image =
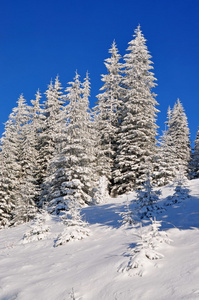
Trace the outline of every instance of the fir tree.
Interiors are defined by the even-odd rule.
[[[93,197],[95,198],[95,189],[97,185],[99,182],[100,178],[98,170],[98,162],[97,155],[99,148],[97,144],[96,143],[96,129],[93,124],[94,118],[92,114],[92,112],[89,108],[90,88],[90,80],[88,72],[87,71],[86,76],[82,84],[82,99],[81,104],[82,108],[80,108],[82,111],[81,115],[82,131],[83,129],[82,135],[82,139],[81,139],[84,149],[86,172],[88,175],[88,181],[90,182],[87,189],[87,193]]]
[[[23,95],[21,95],[17,103],[18,105],[9,116],[9,120],[6,122],[4,135],[2,139],[2,149],[3,167],[1,179],[2,191],[4,194],[4,198],[7,204],[7,212],[9,216],[9,224],[14,225],[27,221],[33,217],[36,211],[34,200],[37,193],[33,169],[33,158],[34,152],[29,137],[31,125],[30,124],[30,109],[27,105]]]
[[[12,178],[8,177],[11,175],[9,174],[10,168],[9,169],[8,166],[7,161],[5,161],[3,152],[1,150],[0,155],[0,229],[9,226],[13,211],[15,206],[13,197],[11,189],[12,183]],[[11,165],[13,164],[10,161]]]
[[[5,124],[5,130],[2,137],[1,142],[1,157],[0,184],[1,188],[0,195],[1,199],[0,202],[1,204],[0,223],[3,227],[5,225],[9,225],[12,218],[12,214],[15,208],[16,204],[19,173],[20,168],[17,162],[18,148],[15,124],[14,113],[12,112],[9,116],[8,120]]]
[[[136,219],[135,212],[134,212],[130,209],[128,199],[127,202],[125,206],[125,210],[122,212],[118,214],[122,217],[122,220],[119,220],[120,223],[122,223],[121,227],[126,227],[135,225],[137,223]]]
[[[172,137],[170,134],[170,125],[172,112],[169,106],[168,111],[167,121],[166,123],[167,127],[165,131],[164,131],[160,141],[160,146],[158,156],[158,161],[159,165],[157,174],[155,179],[156,183],[156,184],[160,186],[165,185],[173,181],[176,175],[176,154],[175,145]]]
[[[43,114],[45,118],[42,123],[41,130],[39,137],[40,172],[40,185],[42,190],[40,198],[40,206],[42,206],[45,196],[48,192],[46,189],[46,184],[44,183],[46,179],[50,162],[53,158],[56,153],[57,148],[59,143],[58,142],[60,135],[61,128],[60,121],[62,126],[65,97],[62,92],[62,88],[59,80],[58,75],[53,86],[52,80],[46,92],[46,99],[44,105]]]
[[[136,188],[137,189],[145,182],[148,169],[150,169],[152,173],[155,167],[157,151],[156,148],[156,134],[157,126],[155,121],[158,110],[154,107],[158,104],[155,99],[155,95],[151,90],[156,85],[154,74],[149,70],[153,69],[150,55],[147,49],[146,41],[140,29],[140,25],[135,31],[134,39],[130,42],[127,50],[129,53],[124,56],[125,61],[124,68],[125,66],[123,84],[126,90],[124,102],[123,115],[121,121],[120,130],[118,136],[118,144],[115,162],[114,165],[114,181],[115,185],[112,191],[116,194],[121,194]]]
[[[121,265],[118,271],[121,272],[127,272],[131,275],[134,275],[143,276],[144,272],[147,267],[149,263],[149,261],[154,261],[158,259],[161,259],[165,256],[163,255],[157,251],[160,246],[165,243],[169,244],[173,241],[167,236],[166,232],[162,231],[159,230],[161,226],[161,221],[156,221],[156,219],[151,219],[152,224],[145,231],[141,229],[141,233],[139,236],[140,239],[138,241],[136,247],[132,248],[130,254],[130,259],[127,265],[125,264]]]
[[[35,178],[35,164],[36,160],[35,153],[35,144],[33,144],[32,136],[32,132],[33,128],[31,122],[31,109],[26,103],[25,99],[21,96],[18,101],[18,106],[15,110],[15,116],[16,126],[18,138],[18,162],[19,166],[18,191],[18,198],[16,201],[16,206],[13,215],[12,225],[17,225],[24,222],[27,222],[34,217],[37,210],[35,204],[35,199],[37,195],[37,184]]]
[[[88,105],[89,87],[89,82],[88,75],[82,90],[82,88],[77,72],[74,81],[68,84],[72,85],[68,87],[66,91],[68,92],[67,97],[69,103],[66,107],[66,113],[67,123],[65,126],[65,142],[62,138],[57,141],[57,150],[50,162],[48,170],[48,175],[45,180],[46,200],[49,212],[59,214],[63,211],[68,209],[68,202],[75,201],[83,205],[88,204],[92,202],[92,191],[94,186],[91,167],[93,158],[92,149],[92,145],[90,131],[91,126],[90,121]]]
[[[88,236],[90,231],[86,222],[82,220],[82,217],[80,213],[80,206],[78,202],[74,199],[76,201],[70,201],[68,204],[68,210],[63,213],[61,217],[63,222],[66,227],[63,232],[59,234],[55,242],[55,247],[59,246],[71,241],[76,240],[81,240],[87,236]]]
[[[198,128],[196,138],[194,142],[194,147],[193,152],[191,156],[190,167],[190,174],[189,174],[191,179],[195,178],[199,178],[199,130]]]
[[[43,154],[41,150],[42,143],[41,136],[40,136],[44,127],[44,122],[45,118],[41,102],[41,94],[39,90],[38,90],[35,96],[35,100],[31,100],[32,108],[31,106],[32,123],[31,138],[31,142],[34,148],[34,160],[35,178],[37,182],[39,188],[41,184],[44,176],[43,171],[44,171],[42,167],[43,165]],[[39,200],[39,195],[38,198]]]
[[[50,232],[50,226],[46,224],[46,220],[47,222],[50,218],[50,217],[46,210],[40,210],[36,215],[31,225],[30,224],[30,229],[24,234],[22,242],[23,244],[31,242],[45,239],[49,234]]]
[[[187,119],[183,106],[179,99],[178,99],[174,106],[171,116],[168,131],[168,135],[171,141],[171,147],[173,147],[172,152],[175,153],[175,158],[173,162],[175,165],[177,173],[182,173],[186,178],[188,175],[188,168],[190,160],[190,144],[189,131]]]
[[[97,96],[98,100],[96,110],[97,108],[97,130],[99,142],[98,163],[99,172],[101,176],[105,175],[110,182],[112,178],[112,172],[115,146],[116,142],[116,133],[118,128],[119,120],[121,109],[121,102],[122,94],[123,90],[121,86],[122,79],[121,70],[123,65],[119,62],[121,57],[118,52],[118,50],[115,41],[114,41],[110,50],[109,49],[109,53],[111,53],[111,57],[105,60],[105,65],[107,69],[107,74],[102,76],[102,82],[105,84],[100,88],[101,93]]]
[[[145,217],[150,218],[154,216],[159,210],[160,213],[161,209],[157,203],[161,192],[157,190],[158,191],[154,190],[154,189],[151,182],[152,181],[150,176],[149,173],[148,173],[146,182],[143,185],[142,189],[137,191],[137,203],[136,211],[137,211],[140,218],[142,219]]]

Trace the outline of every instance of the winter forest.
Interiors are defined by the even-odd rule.
[[[141,209],[145,211],[145,217],[154,210],[157,196],[153,191],[154,188],[167,185],[175,180],[181,181],[185,178],[191,179],[199,177],[199,132],[195,142],[195,148],[191,152],[189,128],[182,102],[178,98],[173,108],[168,107],[168,114],[165,129],[162,136],[158,137],[156,122],[158,111],[155,91],[156,79],[153,72],[153,63],[142,31],[138,25],[123,58],[120,54],[115,41],[109,51],[110,55],[104,62],[108,72],[102,75],[102,84],[97,99],[95,107],[90,108],[89,101],[91,85],[88,72],[83,82],[76,71],[73,81],[69,82],[66,88],[62,87],[58,76],[49,85],[43,97],[38,89],[35,98],[29,105],[21,94],[5,125],[5,130],[1,139],[0,166],[0,228],[15,226],[32,220],[45,218],[46,214],[59,215],[64,223],[69,226],[71,222],[82,224],[83,234],[89,234],[79,213],[82,207],[100,204],[107,195],[114,197],[133,191],[137,192]]]

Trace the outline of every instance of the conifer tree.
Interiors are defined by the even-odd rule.
[[[109,49],[109,53],[111,53],[111,57],[105,60],[105,65],[107,69],[107,74],[102,76],[102,81],[104,84],[101,88],[102,93],[97,95],[98,101],[96,109],[97,109],[97,129],[99,145],[98,162],[99,172],[102,177],[104,174],[109,181],[112,179],[112,173],[114,154],[115,147],[116,141],[116,135],[118,127],[121,108],[122,96],[123,89],[121,88],[122,77],[121,73],[122,65],[119,61],[120,61],[121,57],[118,51],[115,41],[114,41],[110,50]]]
[[[20,172],[19,183],[19,198],[17,199],[16,206],[15,211],[14,209],[12,224],[15,225],[25,222],[27,222],[35,216],[37,210],[36,208],[35,201],[37,194],[37,183],[35,179],[36,151],[35,148],[34,139],[31,138],[34,136],[34,129],[31,122],[31,109],[26,103],[25,99],[21,96],[18,101],[18,106],[16,110],[16,125],[19,144],[18,142]]]
[[[44,183],[48,172],[49,164],[51,160],[54,156],[56,152],[57,142],[58,137],[59,139],[60,129],[60,120],[62,120],[63,113],[65,100],[65,97],[62,92],[62,88],[58,77],[57,75],[54,85],[51,81],[46,92],[46,99],[44,105],[43,114],[45,118],[42,123],[41,130],[39,137],[39,150],[40,160],[39,158],[40,164],[40,184],[42,192],[40,198],[40,205],[41,207],[45,194],[47,193],[46,189],[46,185]]]
[[[55,241],[54,247],[56,247],[64,244],[71,241],[77,240],[81,240],[88,236],[89,236],[90,231],[88,227],[88,224],[83,220],[81,215],[80,212],[80,207],[78,203],[71,200],[68,204],[68,209],[67,213],[66,210],[61,217],[61,218],[63,222],[66,227],[63,232],[60,233]]]
[[[79,76],[80,75],[76,74],[74,82],[68,84],[72,85],[66,89],[68,93],[67,96],[69,102],[68,109],[68,118],[67,133],[69,137],[68,144],[67,148],[69,149],[69,153],[73,155],[69,158],[71,159],[71,164],[73,171],[72,177],[75,179],[79,179],[83,185],[83,192],[87,195],[85,199],[85,203],[90,203],[93,189],[96,183],[95,175],[92,171],[94,160],[94,155],[95,153],[93,147],[92,124],[91,117],[89,107],[89,102],[88,98],[90,94],[90,84],[88,74],[87,74],[82,87],[79,80]],[[75,161],[77,162],[75,167]]]
[[[15,206],[13,197],[11,197],[12,191],[11,193],[12,180],[9,176],[9,170],[8,166],[5,161],[3,152],[1,150],[0,155],[0,229],[9,226],[13,211]]]
[[[122,217],[122,218],[123,219],[118,221],[123,225],[120,226],[126,228],[136,225],[137,222],[135,212],[131,210],[129,204],[128,199],[125,206],[125,210],[122,212],[118,214]]]
[[[190,160],[190,144],[189,131],[187,119],[183,106],[179,99],[178,99],[173,108],[170,120],[170,123],[168,131],[168,135],[171,141],[172,141],[173,153],[175,153],[175,157],[174,164],[175,164],[177,173],[182,173],[186,178],[188,175],[188,168]]]
[[[160,141],[160,144],[158,156],[158,161],[159,165],[157,174],[155,180],[156,184],[160,186],[165,185],[173,181],[176,176],[176,155],[175,144],[170,133],[170,125],[172,113],[172,111],[169,106],[167,114],[166,129],[165,131],[164,131]]]
[[[93,197],[95,198],[95,190],[97,185],[99,184],[100,178],[98,170],[98,159],[97,155],[99,150],[99,145],[95,142],[97,141],[96,136],[97,135],[96,128],[94,125],[94,118],[92,110],[89,107],[90,102],[89,102],[91,85],[89,75],[87,71],[86,76],[82,84],[82,99],[81,103],[82,109],[81,107],[82,112],[81,115],[82,121],[81,119],[83,132],[82,135],[82,142],[85,150],[85,161],[87,161],[86,174],[90,174],[88,180],[90,183],[88,187],[87,192],[89,194]]]
[[[49,234],[50,232],[50,226],[45,222],[48,221],[50,219],[50,215],[48,214],[46,210],[40,210],[35,216],[34,220],[33,220],[29,230],[24,234],[22,242],[23,244],[31,242],[45,239]]]
[[[31,121],[32,126],[31,133],[31,137],[30,139],[32,144],[34,148],[34,161],[35,177],[37,181],[38,187],[41,185],[43,176],[44,176],[42,166],[42,160],[43,154],[41,150],[42,141],[41,140],[41,136],[40,136],[44,127],[44,123],[45,117],[43,113],[44,113],[42,107],[41,100],[41,96],[42,98],[40,91],[38,90],[35,96],[35,99],[30,101],[32,105],[31,109],[31,113],[32,123]]]
[[[18,106],[13,109],[5,126],[5,131],[2,140],[2,147],[3,167],[1,179],[2,191],[4,192],[4,196],[7,203],[9,218],[9,224],[14,225],[27,221],[33,217],[36,211],[34,200],[36,193],[36,188],[33,170],[33,149],[29,140],[28,141],[30,130],[30,109],[27,105],[22,94],[17,101]]]
[[[91,135],[89,136],[91,126],[89,117],[87,96],[89,95],[89,85],[90,87],[88,75],[83,88],[83,90],[77,72],[74,81],[69,83],[71,85],[66,89],[67,93],[67,99],[69,103],[66,107],[66,113],[67,123],[65,126],[65,143],[62,139],[58,140],[58,146],[61,142],[61,146],[57,148],[57,152],[51,160],[49,166],[48,175],[45,181],[45,184],[47,192],[46,199],[49,211],[58,214],[62,211],[67,210],[69,201],[76,202],[82,205],[90,203],[92,200],[92,188],[93,190],[92,173],[90,167],[92,160]],[[85,91],[85,86],[87,86],[87,91]]]
[[[161,221],[157,221],[151,218],[152,224],[144,230],[140,227],[141,231],[139,235],[139,239],[136,244],[130,251],[130,259],[127,265],[125,263],[121,265],[118,270],[120,272],[127,272],[132,275],[143,276],[145,270],[148,266],[148,261],[155,261],[164,257],[159,251],[157,251],[160,246],[165,243],[170,244],[172,241],[168,236],[166,232],[159,230],[161,226]]]
[[[144,184],[143,185],[142,189],[137,191],[137,207],[136,209],[138,212],[139,217],[142,219],[145,217],[150,218],[154,216],[154,214],[156,214],[158,210],[161,211],[160,208],[157,203],[161,192],[157,190],[154,190],[151,178],[148,172],[147,178]]]
[[[190,177],[191,179],[195,178],[199,178],[199,130],[198,128],[196,138],[194,142],[194,147],[193,152],[191,156],[190,167]]]
[[[1,171],[0,182],[1,189],[0,196],[1,209],[0,218],[0,223],[3,227],[5,225],[9,225],[12,218],[12,214],[16,205],[18,183],[19,173],[20,168],[17,162],[18,150],[16,131],[15,124],[14,113],[12,112],[9,116],[8,120],[5,124],[5,130],[2,137],[1,142],[1,168],[0,173]]]
[[[125,61],[124,68],[125,66],[123,84],[126,90],[125,95],[123,113],[121,121],[117,144],[118,144],[114,167],[114,182],[113,193],[117,194],[121,194],[136,188],[136,189],[142,186],[146,179],[146,175],[148,172],[148,168],[152,173],[155,167],[157,151],[156,146],[156,136],[157,126],[155,122],[156,118],[156,113],[159,111],[154,107],[158,104],[155,99],[155,95],[152,91],[152,88],[156,86],[154,74],[149,70],[153,69],[150,55],[147,48],[145,39],[141,31],[140,26],[139,25],[135,31],[134,39],[130,42],[127,50],[129,53],[124,56]]]

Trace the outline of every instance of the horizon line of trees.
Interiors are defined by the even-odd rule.
[[[93,109],[89,109],[90,81],[88,73],[82,83],[77,71],[73,80],[64,91],[57,75],[55,82],[51,81],[45,94],[45,101],[41,101],[42,95],[38,89],[35,99],[28,105],[22,94],[5,124],[5,131],[1,139],[0,166],[0,227],[16,225],[28,221],[34,217],[39,208],[45,208],[50,212],[58,215],[67,210],[71,202],[81,205],[89,205],[98,203],[109,194],[115,196],[134,190],[141,189],[148,177],[155,186],[163,186],[173,181],[180,174],[185,177],[194,178],[199,177],[199,130],[196,138],[194,152],[191,153],[189,129],[187,119],[182,103],[178,99],[173,108],[168,110],[166,129],[158,142],[157,137],[157,129],[156,120],[158,111],[156,97],[152,90],[156,85],[151,58],[146,45],[146,41],[139,26],[138,26],[123,58],[123,64],[115,42],[109,51],[111,57],[105,60],[107,74],[101,76],[103,84],[97,97],[98,101]]]

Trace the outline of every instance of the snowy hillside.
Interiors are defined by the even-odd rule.
[[[167,197],[175,192],[173,186],[167,186],[162,189],[159,204],[162,208],[161,212],[157,216],[158,221],[162,220],[160,231],[164,231],[166,238],[172,240],[171,244],[156,239],[156,247],[149,253],[160,253],[159,259],[150,259],[145,256],[138,267],[140,272],[125,270],[132,258],[133,251],[139,248],[151,227],[151,222],[142,222],[142,228],[140,225],[124,227],[118,221],[122,219],[119,213],[124,211],[127,199],[130,203],[130,209],[135,198],[135,193],[115,199],[106,199],[103,204],[83,208],[84,217],[89,224],[90,231],[89,236],[82,240],[72,241],[58,247],[54,247],[54,243],[58,235],[64,228],[58,217],[53,217],[45,223],[50,226],[50,231],[45,240],[35,241],[28,243],[22,243],[23,234],[28,231],[30,224],[24,224],[14,228],[0,230],[0,300],[7,300],[42,300],[46,299],[51,300],[138,300],[199,299],[199,266],[198,262],[199,230],[199,178],[188,182],[189,193],[190,197],[177,201],[169,201]]]

